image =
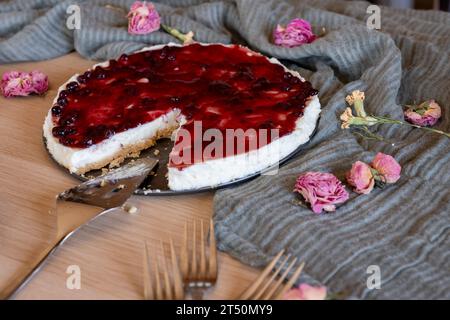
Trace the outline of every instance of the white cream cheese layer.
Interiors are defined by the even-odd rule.
[[[220,159],[215,159],[192,165],[181,169],[169,167],[168,174],[169,184],[169,188],[173,190],[187,190],[219,185],[233,180],[238,179],[269,168],[271,170],[266,174],[273,174],[279,161],[292,153],[301,145],[309,141],[310,137],[314,130],[321,111],[319,100],[316,95],[306,108],[303,116],[296,121],[296,129],[290,134],[284,136],[256,150],[234,156],[225,157]]]
[[[117,155],[125,149],[131,149],[136,145],[143,144],[159,135],[159,133],[178,126],[178,120],[179,110],[174,110],[158,118],[153,121],[114,135],[110,138],[100,142],[87,148],[73,148],[62,145],[52,134],[52,130],[53,126],[51,114],[47,116],[44,126],[44,136],[46,139],[47,147],[57,162],[67,168],[72,172],[76,173],[84,171],[83,168],[87,167],[91,164],[115,159]]]

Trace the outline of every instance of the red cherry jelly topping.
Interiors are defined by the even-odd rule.
[[[148,51],[122,56],[116,60],[110,60],[107,67],[98,66],[79,76],[76,81],[67,84],[65,90],[61,91],[55,104],[51,109],[54,123],[53,135],[64,145],[72,147],[85,148],[100,142],[116,133],[122,132],[153,120],[175,108],[180,109],[187,121],[183,128],[192,134],[192,146],[198,137],[194,137],[194,121],[201,121],[203,131],[214,128],[225,134],[225,129],[277,129],[280,137],[293,131],[297,118],[301,116],[308,98],[318,93],[308,81],[304,82],[284,70],[281,65],[270,63],[266,57],[239,46],[232,46],[191,44],[183,47],[172,47],[166,46],[158,50]],[[185,146],[178,151],[181,154],[195,148]],[[213,152],[208,158],[222,157],[228,153],[223,152],[221,156]],[[190,164],[186,163],[176,164],[171,161],[171,165],[181,168]],[[205,157],[193,156],[193,162],[202,161]],[[244,150],[234,149],[235,154],[250,148],[247,142]],[[205,148],[212,141],[204,141],[201,147]],[[176,145],[182,145],[181,141],[177,141]]]

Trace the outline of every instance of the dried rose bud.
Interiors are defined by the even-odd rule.
[[[417,105],[412,105],[407,108],[404,113],[405,120],[413,124],[420,126],[433,126],[438,121],[441,116],[441,109],[439,105],[433,100],[429,100]]]
[[[401,166],[392,156],[381,153],[378,153],[373,160],[371,165],[377,172],[375,175],[375,179],[380,181],[384,183],[394,183],[399,180],[401,171]]]
[[[355,109],[356,113],[358,117],[363,117],[363,118],[367,117],[367,115],[364,108],[364,104],[363,102],[365,99],[365,93],[358,90],[354,90],[351,94],[346,97],[346,102],[351,106],[353,105]]]
[[[325,300],[327,296],[327,288],[324,286],[315,287],[307,284],[300,284],[299,288],[292,288],[284,295],[283,299],[286,300]]]
[[[30,75],[32,78],[34,92],[39,95],[45,93],[48,89],[49,84],[48,81],[48,76],[43,73],[39,71],[35,70],[30,73]]]
[[[160,17],[153,4],[149,2],[136,1],[131,5],[130,10],[128,14],[129,23],[128,24],[128,32],[131,34],[147,34],[157,30],[160,28]]]
[[[354,192],[361,194],[366,194],[370,193],[373,189],[375,184],[375,180],[372,171],[371,167],[365,163],[360,161],[356,161],[352,166],[351,170],[347,173],[347,181],[350,185],[354,187]]]
[[[321,213],[322,210],[329,211],[335,211],[335,205],[346,201],[349,197],[349,195],[342,183],[333,174],[318,172],[307,172],[300,175],[297,179],[294,191],[298,192],[302,195],[306,202],[310,203],[312,210],[316,213]]]
[[[32,92],[33,88],[33,84],[32,79],[29,73],[15,71],[11,71],[3,74],[1,85],[1,89],[2,93],[5,97],[22,96],[27,96]]]
[[[348,129],[352,126],[371,126],[377,123],[377,121],[375,118],[368,116],[362,117],[358,116],[354,116],[351,108],[347,107],[344,111],[340,116],[341,122],[342,120],[341,127],[343,129]]]
[[[6,97],[23,96],[27,96],[33,93],[40,94],[45,93],[48,89],[48,79],[46,75],[41,72],[37,71],[29,72],[10,71],[4,73],[0,85],[1,93]]]
[[[308,21],[301,19],[294,19],[285,27],[280,26],[282,25],[277,25],[273,35],[275,44],[280,46],[289,47],[295,47],[304,44],[313,42],[317,38],[312,31],[311,25]]]

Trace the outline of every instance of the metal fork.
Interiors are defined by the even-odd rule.
[[[206,249],[206,244],[203,219],[199,222],[194,219],[191,235],[192,236],[188,237],[188,224],[185,222],[183,242],[181,249],[180,258],[181,270],[184,282],[191,295],[193,300],[202,300],[204,292],[213,285],[214,285],[217,279],[218,268],[217,267],[217,253],[213,222],[210,218],[209,235],[209,250]],[[197,224],[200,224],[200,240],[198,239],[197,228]],[[189,250],[188,239],[191,238],[191,250]]]
[[[161,240],[162,264],[160,262],[154,255],[153,258],[153,271],[151,271],[151,264],[148,251],[147,242],[145,242],[144,249],[144,296],[146,300],[179,300],[184,299],[183,285],[172,239],[170,239],[170,261],[168,265],[165,255],[164,245]],[[163,276],[161,277],[160,271],[162,272]]]
[[[262,272],[258,278],[243,292],[240,298],[242,300],[277,300],[282,298],[286,292],[290,289],[300,276],[304,266],[303,262],[295,269],[291,277],[287,280],[288,274],[297,262],[297,258],[292,259],[290,255],[285,256],[281,261],[276,269],[274,269],[275,265],[279,262],[284,253],[284,249],[278,253]],[[284,280],[288,281],[283,286]],[[283,268],[285,268],[284,272],[281,274]],[[279,276],[277,280],[277,276]]]

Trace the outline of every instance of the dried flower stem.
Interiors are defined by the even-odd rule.
[[[365,96],[363,91],[356,90],[346,97],[347,103],[355,108],[356,116],[352,115],[352,111],[349,107],[341,114],[340,118],[342,121],[341,128],[346,129],[353,127],[357,127],[363,131],[366,135],[366,136],[360,133],[356,133],[366,138],[371,139],[383,140],[383,138],[371,132],[368,127],[378,124],[391,124],[404,125],[443,135],[450,138],[450,133],[428,127],[422,126],[399,120],[395,120],[388,117],[376,116],[374,115],[368,116],[364,109],[364,102]],[[423,108],[425,104],[421,104],[418,109]]]
[[[355,110],[358,117],[363,117],[363,118],[367,117],[367,115],[364,109],[364,105],[362,100],[355,100],[354,105]]]
[[[374,116],[370,116],[378,121],[377,122],[377,123],[384,124],[393,124],[404,125],[412,127],[417,128],[436,133],[443,135],[449,138],[450,138],[450,133],[447,133],[443,131],[427,127],[424,127],[417,125],[412,124],[404,121],[396,120],[386,117]]]
[[[161,24],[161,28],[168,33],[184,43],[185,44],[189,43],[193,41],[193,37],[194,35],[192,31],[191,31],[186,34],[181,33],[180,31],[176,29],[171,27],[164,24]]]
[[[357,132],[354,133],[364,138],[369,140],[373,140],[384,141],[384,139],[383,137],[372,132],[365,126],[360,126],[362,127],[356,127],[362,131],[363,131],[363,133]]]

